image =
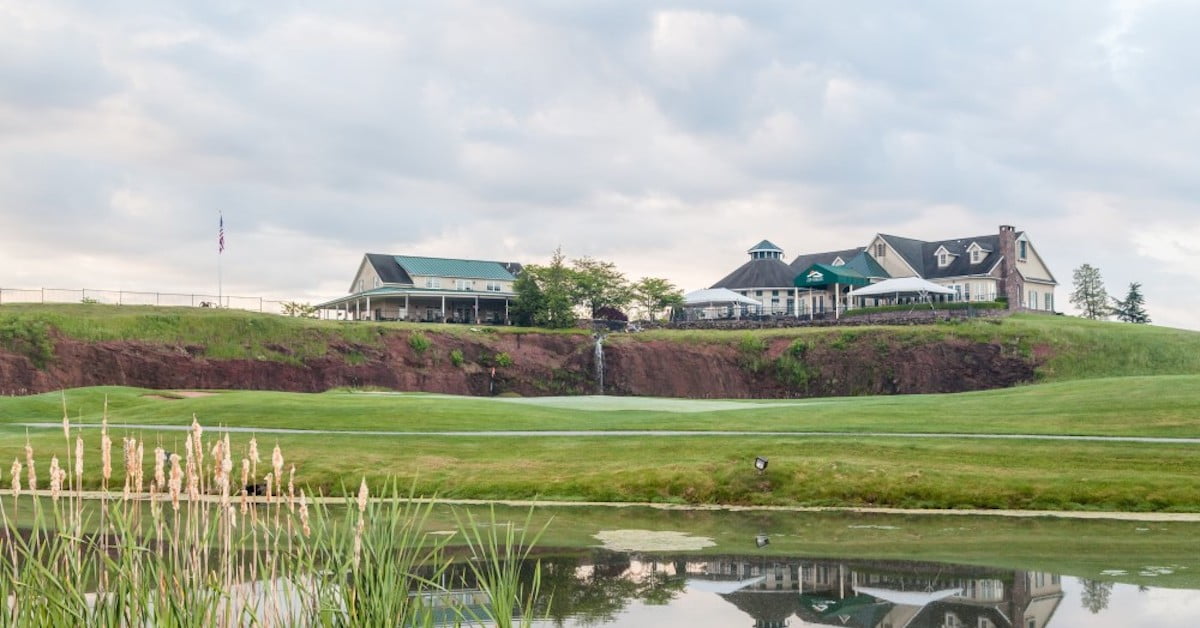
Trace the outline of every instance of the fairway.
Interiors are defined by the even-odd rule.
[[[106,397],[114,437],[135,436],[177,452],[194,413],[213,435],[223,426],[239,429],[232,446],[241,453],[254,432],[262,445],[278,443],[310,489],[326,494],[344,494],[362,478],[376,486],[397,479],[420,494],[452,498],[800,506],[1200,512],[1200,444],[1183,440],[1200,438],[1200,376],[1157,376],[1054,383],[975,393],[782,401],[696,400],[596,397],[532,399],[337,392],[317,394],[229,391],[203,396],[113,387],[65,391],[68,413],[75,424],[98,425]],[[0,399],[0,456],[20,457],[27,438],[44,461],[52,451],[65,456],[62,430],[24,427],[22,423],[60,424],[63,394]],[[751,463],[757,455],[771,460],[766,474],[757,475]],[[1127,440],[1050,440],[1069,435],[1122,438]],[[87,459],[87,483],[95,484],[96,455]],[[92,451],[98,430],[83,430]]]

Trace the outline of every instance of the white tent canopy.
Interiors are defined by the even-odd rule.
[[[886,280],[860,288],[851,292],[849,296],[856,297],[879,296],[892,296],[900,294],[916,295],[937,294],[953,295],[957,293],[950,289],[917,277],[905,277]]]
[[[921,607],[948,597],[962,595],[963,589],[947,589],[938,591],[920,592],[897,591],[883,588],[856,587],[855,591],[860,594],[864,594],[900,605],[904,605]]]
[[[759,302],[728,289],[722,288],[713,288],[694,291],[684,295],[684,306],[697,306],[730,304],[759,305]]]

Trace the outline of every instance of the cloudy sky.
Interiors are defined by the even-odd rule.
[[[865,245],[877,231],[931,240],[990,233],[1006,223],[1027,231],[1061,283],[1056,303],[1066,307],[1072,270],[1085,261],[1100,267],[1110,293],[1123,294],[1130,281],[1142,281],[1155,323],[1200,329],[1200,83],[1199,2],[1146,0],[978,1],[865,1],[621,2],[609,0],[303,2],[0,0],[0,288],[70,287],[215,293],[217,212],[224,213],[228,247],[220,258],[224,292],[314,301],[343,294],[364,251],[541,262],[560,244],[567,257],[591,256],[615,261],[630,277],[665,276],[687,290],[706,287],[746,260],[746,249],[765,237],[795,254]]]

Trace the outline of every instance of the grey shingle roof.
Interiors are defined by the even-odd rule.
[[[999,236],[995,234],[928,242],[888,235],[880,234],[923,278],[932,279],[971,275],[986,274],[1002,257],[999,247]],[[967,250],[973,241],[989,252],[980,262],[972,264]],[[938,268],[936,252],[943,246],[949,253],[956,256],[946,267]]]
[[[390,255],[366,253],[366,257],[368,261],[373,267],[383,283],[404,284],[411,285],[413,280],[396,261],[394,256]]]
[[[711,288],[725,288],[733,290],[748,288],[762,288],[771,287],[775,288],[792,286],[796,273],[789,265],[778,259],[771,258],[767,259],[752,259],[722,279],[711,286]]]

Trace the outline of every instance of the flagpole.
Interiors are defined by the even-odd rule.
[[[222,265],[221,261],[224,245],[223,214],[219,212],[219,226],[218,249],[218,298],[217,307],[223,307]]]

